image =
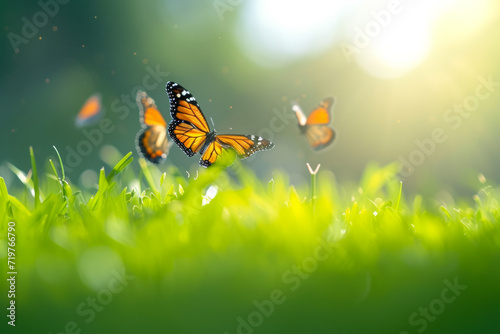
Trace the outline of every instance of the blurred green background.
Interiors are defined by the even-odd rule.
[[[99,151],[108,144],[122,152],[135,151],[135,136],[140,127],[137,109],[134,105],[136,89],[152,69],[164,73],[148,92],[155,100],[169,122],[169,103],[163,87],[168,80],[179,82],[194,94],[206,115],[213,118],[217,132],[262,134],[277,143],[274,151],[259,154],[247,164],[261,175],[268,175],[273,168],[285,168],[294,182],[302,182],[305,162],[320,163],[335,173],[340,180],[357,180],[368,162],[375,161],[381,164],[408,159],[420,160],[415,141],[430,138],[434,129],[442,128],[446,137],[406,179],[405,189],[426,193],[435,193],[442,190],[468,195],[478,187],[477,173],[482,173],[489,179],[500,181],[496,172],[500,162],[495,143],[500,141],[498,130],[500,91],[495,91],[455,128],[456,122],[444,119],[447,110],[475,93],[479,76],[500,81],[498,35],[500,31],[498,2],[492,0],[430,1],[266,1],[262,0],[246,1],[181,1],[69,1],[46,7],[50,15],[43,14],[43,6],[34,1],[3,2],[0,6],[3,31],[1,64],[0,163],[7,161],[25,170],[29,169],[28,146],[33,145],[39,157],[54,156],[52,145],[57,145],[65,160],[69,147],[74,149],[85,137],[81,129],[74,128],[74,118],[86,99],[95,92],[102,93],[106,119],[111,119],[114,128],[68,176],[74,183],[85,169],[97,170],[102,164]],[[313,152],[300,134],[289,106],[291,100],[298,100],[306,113],[326,96],[335,96],[334,123],[338,136],[334,146],[318,154]],[[188,159],[178,148],[173,148],[167,162],[186,170],[199,159]],[[2,163],[1,175],[11,184],[12,176]],[[26,22],[39,24],[34,33],[25,27]],[[285,114],[284,122],[274,120],[277,112]],[[346,49],[354,52],[346,57]]]
[[[239,175],[247,188],[221,192],[212,204],[195,211],[184,196],[158,205],[151,194],[102,194],[97,209],[88,204],[86,191],[70,207],[68,216],[56,212],[65,204],[54,180],[44,184],[54,196],[18,221],[19,273],[18,320],[26,332],[60,332],[72,319],[86,332],[140,332],[147,328],[183,333],[237,333],[237,317],[246,317],[255,310],[253,302],[267,299],[273,289],[284,289],[289,300],[255,332],[349,333],[417,331],[407,318],[440,297],[446,283],[456,278],[469,289],[444,311],[425,333],[467,332],[488,333],[498,325],[498,202],[492,192],[477,198],[473,208],[454,210],[453,198],[471,198],[481,186],[481,172],[492,185],[500,182],[498,157],[500,88],[495,82],[485,86],[480,77],[500,81],[499,55],[500,6],[496,0],[390,1],[344,0],[287,1],[283,0],[111,1],[42,0],[0,3],[3,32],[0,71],[0,176],[5,178],[10,195],[23,186],[6,166],[7,161],[27,172],[30,168],[28,146],[33,146],[40,166],[54,154],[53,144],[60,150],[69,179],[75,184],[93,178],[102,164],[113,165],[122,152],[135,151],[135,137],[141,126],[134,96],[139,87],[152,96],[168,121],[169,102],[163,88],[168,80],[176,81],[194,93],[207,117],[212,117],[218,132],[259,134],[277,143],[275,149],[243,162],[265,182]],[[300,134],[289,101],[298,101],[306,113],[327,95],[336,97],[333,126],[338,133],[336,142],[326,150],[315,154]],[[97,92],[103,96],[104,116],[113,126],[81,161],[72,165],[68,153],[87,139],[85,133],[99,129],[99,125],[75,129],[75,117],[87,98]],[[281,274],[310,256],[319,237],[336,235],[337,252],[293,295],[283,283]],[[75,308],[96,295],[112,274],[106,270],[123,265],[137,278],[88,326]],[[446,197],[449,211],[420,203],[436,197],[406,197],[399,213],[399,183],[393,182],[387,195],[379,192],[386,173],[356,182],[371,161],[384,165],[399,160],[405,191]],[[310,223],[309,203],[300,201],[308,191],[305,163],[321,163],[319,221]],[[178,185],[170,164],[182,171],[196,169],[199,157],[189,159],[174,146],[162,171],[167,170],[168,185]],[[275,172],[274,201],[268,199],[267,184],[273,170],[284,170],[282,181]],[[139,166],[135,161],[126,169],[123,183],[136,182]],[[469,113],[452,110],[465,103],[475,111]],[[378,191],[366,191],[372,179],[378,180]],[[20,201],[32,204],[26,190]],[[92,188],[92,181],[81,188]]]

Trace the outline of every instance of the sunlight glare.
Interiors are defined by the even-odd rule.
[[[358,63],[366,72],[377,77],[384,78],[394,78],[403,75],[420,64],[429,53],[430,45],[430,27],[424,22],[410,19],[396,22],[383,33],[378,39],[374,41],[371,47],[362,51],[356,59]]]
[[[377,77],[386,79],[399,77],[405,74],[420,64],[426,57],[429,53],[431,44],[431,32],[434,15],[436,14],[437,8],[429,5],[429,3],[423,2],[409,5],[403,9],[402,13],[394,17],[388,26],[384,28],[380,35],[373,39],[371,45],[362,51],[355,57],[361,68],[370,74]]]
[[[453,7],[443,15],[442,26],[447,39],[452,39],[459,42],[463,41],[464,38],[467,38],[476,33],[493,17],[496,12],[495,6],[498,6],[497,2],[493,0],[453,0]]]
[[[238,32],[241,45],[250,58],[264,66],[279,66],[302,56],[319,52],[330,47],[337,36],[334,31],[341,12],[355,1],[341,0],[336,1],[322,0],[310,0],[306,2],[295,0],[288,1],[284,0],[258,0],[248,3],[240,20]]]
[[[444,40],[456,39],[463,40],[467,35],[477,31],[486,21],[488,14],[492,8],[492,0],[481,0],[477,1],[469,0],[462,1],[456,0],[445,0],[438,2],[427,0],[417,2],[403,3],[401,13],[394,15],[389,25],[382,28],[381,33],[370,40],[370,45],[354,55],[355,60],[364,71],[376,77],[388,79],[400,77],[411,71],[419,65],[430,55],[433,42],[432,38],[438,28],[444,29]]]

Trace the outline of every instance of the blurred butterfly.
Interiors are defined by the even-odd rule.
[[[142,128],[136,138],[138,151],[143,157],[153,163],[157,164],[163,162],[167,157],[168,152],[172,142],[168,140],[166,122],[159,111],[154,100],[143,91],[137,91],[136,100],[140,113],[140,121]]]
[[[336,134],[334,130],[328,125],[331,121],[331,111],[334,100],[331,96],[318,103],[320,104],[311,112],[307,118],[298,104],[292,101],[292,109],[296,114],[298,120],[301,133],[305,135],[311,146],[315,150],[320,150],[325,148],[331,144],[335,138]]]
[[[215,163],[218,157],[227,149],[233,149],[239,158],[243,159],[258,151],[272,149],[275,145],[268,140],[258,136],[250,135],[218,135],[215,130],[211,131],[198,103],[191,93],[177,83],[172,82],[168,82],[166,86],[166,90],[168,94],[170,103],[170,112],[173,119],[169,124],[168,131],[170,136],[173,140],[184,152],[187,156],[191,157],[197,153],[201,153],[200,166],[207,167]]]
[[[79,128],[92,125],[96,123],[101,118],[103,110],[101,100],[101,96],[98,92],[88,98],[84,104],[81,108],[75,120],[75,126]]]

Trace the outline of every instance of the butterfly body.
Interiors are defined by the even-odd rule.
[[[166,89],[169,97],[172,120],[169,125],[168,132],[173,141],[180,147],[187,156],[192,157],[197,153],[201,153],[200,166],[208,167],[214,163],[224,150],[233,149],[241,160],[260,150],[268,150],[273,148],[274,144],[268,140],[254,135],[218,135],[215,130],[211,130],[196,100],[192,94],[180,85],[174,82],[167,82]]]
[[[203,154],[212,142],[216,141],[217,139],[217,134],[216,130],[214,130],[212,131],[206,135],[206,139],[201,149],[200,150],[200,154]]]
[[[298,126],[301,132],[306,138],[313,149],[318,151],[327,147],[332,143],[336,136],[336,133],[330,125],[331,119],[331,110],[334,103],[334,99],[330,97],[320,102],[320,104],[306,117],[299,105],[295,103],[292,104],[292,109],[295,111],[299,124]]]

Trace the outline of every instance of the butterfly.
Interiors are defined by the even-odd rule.
[[[98,92],[88,98],[84,104],[79,111],[75,120],[75,126],[79,128],[95,124],[101,117],[103,108],[102,109],[101,96]]]
[[[172,142],[168,140],[167,131],[167,124],[157,107],[153,98],[149,97],[146,92],[138,90],[136,97],[136,101],[140,112],[140,121],[142,128],[138,134],[136,139],[138,152],[146,159],[151,162],[157,164],[163,162],[167,157]]]
[[[272,149],[275,145],[268,140],[258,136],[252,135],[232,135],[230,134],[218,135],[215,130],[211,131],[198,103],[191,93],[177,83],[169,81],[166,86],[166,90],[170,101],[170,112],[173,120],[169,123],[168,131],[171,138],[183,151],[187,156],[192,157],[197,153],[201,153],[200,165],[206,168],[212,165],[222,153],[229,149],[234,150],[239,158],[243,159],[258,151]]]
[[[325,148],[331,144],[335,138],[336,134],[334,130],[329,125],[331,118],[331,111],[334,100],[331,96],[318,103],[320,104],[311,112],[307,118],[298,104],[292,101],[292,109],[296,114],[298,120],[301,133],[305,135],[311,146],[315,150],[320,150]]]

